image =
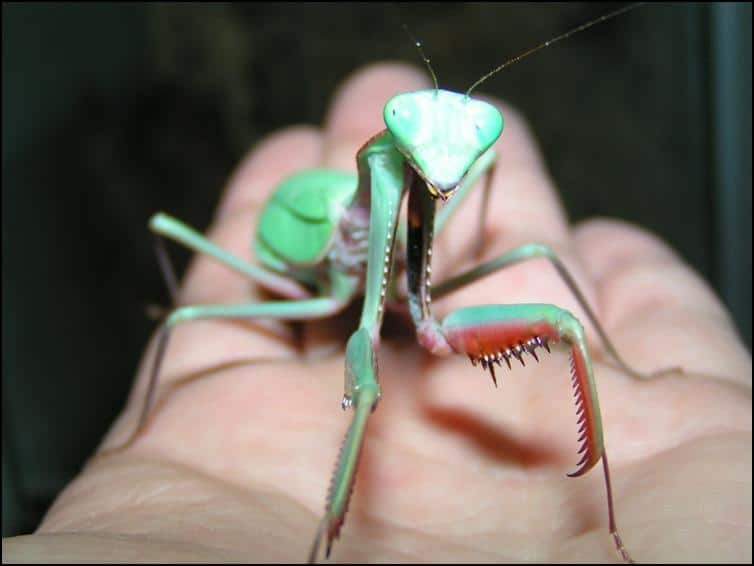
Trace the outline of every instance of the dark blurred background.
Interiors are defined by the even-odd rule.
[[[2,57],[3,465],[3,536],[32,531],[59,490],[74,476],[123,405],[139,358],[155,325],[144,316],[148,303],[168,303],[145,223],[153,211],[166,210],[204,231],[225,181],[242,155],[264,134],[291,123],[320,123],[333,90],[348,74],[364,64],[387,58],[419,63],[419,57],[401,28],[404,22],[423,43],[444,88],[461,90],[504,60],[619,6],[614,4],[244,4],[2,4]],[[751,348],[751,5],[647,5],[545,50],[489,80],[480,90],[515,103],[531,121],[573,220],[605,214],[636,222],[662,236],[709,281],[730,308],[743,338]],[[181,266],[189,255],[175,252]]]

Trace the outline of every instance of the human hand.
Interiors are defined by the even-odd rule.
[[[36,534],[3,541],[4,560],[109,561],[297,561],[305,559],[322,513],[330,475],[350,416],[338,409],[343,389],[343,349],[358,312],[354,308],[333,320],[296,325],[202,321],[179,326],[172,337],[162,371],[159,399],[144,430],[123,449],[138,419],[154,347],[148,349],[130,402],[96,455],[53,505]],[[438,316],[460,306],[488,303],[549,302],[565,307],[584,321],[594,359],[607,448],[610,453],[617,522],[627,548],[636,561],[751,561],[751,358],[738,339],[727,313],[705,283],[660,241],[634,226],[602,219],[570,227],[525,124],[513,110],[502,107],[506,121],[490,204],[484,259],[531,240],[550,244],[571,270],[625,360],[644,372],[677,365],[686,371],[641,381],[623,374],[602,351],[575,300],[546,260],[533,261],[496,273],[435,303]],[[576,430],[566,355],[544,356],[540,364],[498,373],[499,389],[462,357],[434,358],[420,350],[405,319],[387,319],[379,354],[382,400],[369,422],[354,494],[340,539],[333,546],[332,561],[607,561],[617,559],[608,531],[604,485],[599,470],[574,480],[564,476],[576,467]],[[273,135],[253,151],[232,177],[210,234],[215,243],[246,258],[256,217],[271,189],[286,175],[312,165],[354,169],[356,150],[381,128],[382,105],[394,93],[426,87],[424,76],[403,66],[379,65],[360,72],[337,94],[323,131],[298,126]],[[196,258],[180,291],[182,304],[263,301],[267,296],[227,269],[205,258]],[[476,190],[434,244],[433,279],[438,282],[472,265],[480,192]]]

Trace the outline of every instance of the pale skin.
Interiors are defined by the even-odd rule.
[[[507,126],[496,146],[500,156],[494,175],[482,260],[530,240],[549,244],[569,267],[624,359],[643,372],[679,365],[686,370],[643,381],[621,373],[600,350],[600,344],[571,294],[546,260],[534,260],[494,274],[434,303],[439,315],[470,304],[548,302],[568,309],[584,322],[595,365],[607,449],[610,454],[616,518],[626,547],[636,561],[751,561],[751,359],[720,302],[705,283],[663,242],[634,226],[602,219],[570,226],[525,123],[512,109],[500,104]],[[138,420],[154,345],[147,350],[127,408],[104,441],[100,452],[55,502],[36,534],[3,540],[3,561],[304,561],[321,516],[335,458],[350,417],[339,409],[343,388],[343,348],[359,317],[356,307],[332,320],[290,326],[283,323],[192,322],[176,329],[164,364],[158,401],[144,431],[122,450]],[[332,561],[556,561],[573,562],[618,560],[608,532],[604,485],[599,468],[576,480],[564,475],[576,466],[576,428],[566,354],[541,355],[541,363],[498,372],[498,390],[487,375],[459,356],[434,358],[418,347],[408,318],[387,318],[379,354],[382,399],[368,424],[364,450],[346,523],[332,550]],[[410,67],[382,64],[358,72],[337,93],[322,131],[298,126],[273,135],[252,151],[232,176],[209,232],[213,241],[242,257],[248,257],[252,226],[270,190],[287,174],[313,165],[352,169],[357,148],[382,127],[382,106],[392,94],[428,87],[425,75]],[[183,283],[180,303],[231,303],[268,297],[235,273],[206,258],[196,258]],[[471,195],[434,243],[433,277],[437,282],[473,265],[480,190]]]

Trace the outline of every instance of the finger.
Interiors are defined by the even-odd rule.
[[[276,132],[265,139],[243,159],[232,175],[219,205],[215,220],[208,233],[208,237],[220,247],[249,262],[255,261],[252,255],[252,243],[256,233],[257,218],[266,200],[278,183],[290,174],[298,170],[319,165],[322,148],[321,134],[315,128],[298,126]],[[183,301],[191,304],[204,303],[254,301],[260,299],[260,289],[242,276],[223,265],[208,258],[197,258],[189,270],[184,284]]]
[[[218,206],[216,217],[220,218],[251,206],[256,210],[260,210],[274,188],[286,177],[301,169],[318,166],[322,158],[322,137],[319,129],[308,126],[293,126],[274,133],[263,140],[250,152],[244,158],[236,168],[227,185],[223,196]]]
[[[335,95],[325,122],[325,161],[327,165],[335,168],[354,171],[356,167],[356,157],[358,150],[372,137],[386,128],[383,119],[383,109],[387,101],[396,94],[427,88],[430,84],[426,74],[409,65],[393,63],[380,63],[365,67],[347,79]]]
[[[534,241],[558,244],[569,237],[567,217],[557,189],[547,171],[545,163],[533,133],[526,120],[516,109],[498,100],[490,99],[500,110],[505,120],[504,130],[496,146],[499,156],[493,181],[493,189],[487,214],[490,221],[497,218],[500,223],[499,231],[493,228],[493,234],[500,232],[509,246]]]
[[[663,367],[680,366],[687,372],[718,376],[736,381],[749,382],[751,373],[751,361],[723,305],[705,281],[687,265],[665,243],[646,231],[626,223],[608,220],[593,220],[580,225],[575,232],[575,242],[596,285],[604,323],[620,351],[641,370],[652,371]]]

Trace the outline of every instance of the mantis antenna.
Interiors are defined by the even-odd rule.
[[[430,59],[426,56],[423,50],[421,42],[416,39],[410,31],[407,25],[404,22],[403,28],[406,33],[412,41],[417,49],[422,59],[426,65],[433,79],[436,91],[439,91],[439,86],[437,78],[435,73],[431,65]]]
[[[628,5],[599,17],[566,32],[554,38],[544,42],[506,61],[483,76],[474,83],[471,86],[466,92],[466,97],[468,98],[472,90],[483,82],[503,69],[535,53],[540,50],[600,23],[618,16],[639,6],[644,3],[640,2]]]

